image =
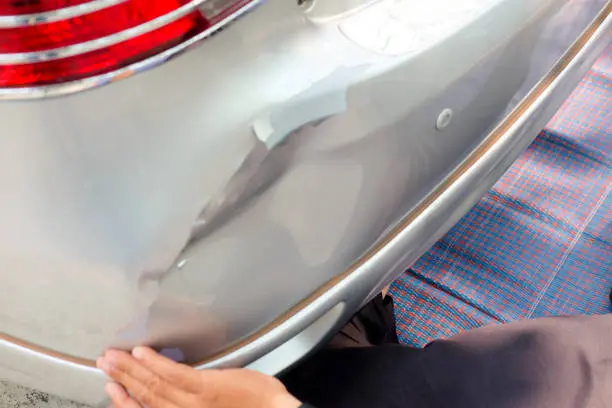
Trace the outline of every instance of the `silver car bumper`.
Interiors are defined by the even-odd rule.
[[[388,22],[377,4],[346,16],[306,16],[280,1],[271,1],[221,34],[169,63],[116,84],[59,98],[0,102],[0,120],[6,126],[0,142],[0,179],[7,193],[0,221],[7,226],[0,234],[0,280],[4,292],[0,298],[0,377],[90,403],[101,403],[103,376],[91,365],[105,346],[128,347],[144,343],[163,348],[202,368],[247,365],[271,373],[278,372],[312,349],[374,294],[411,264],[464,215],[525,149],[581,79],[610,38],[612,1],[490,0],[480,14],[456,16],[462,23],[441,37],[433,31],[419,41],[400,30],[391,32],[383,45],[355,27],[382,27]]]

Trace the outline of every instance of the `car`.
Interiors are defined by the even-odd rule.
[[[0,181],[4,188],[0,220],[0,378],[92,405],[105,404],[104,377],[94,362],[105,349],[149,345],[177,360],[201,369],[246,366],[276,376],[324,343],[360,308],[423,254],[481,198],[544,127],[612,38],[612,1],[600,0],[166,0],[43,0],[0,4]]]

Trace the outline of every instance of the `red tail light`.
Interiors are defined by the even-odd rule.
[[[19,15],[40,13],[43,12],[47,12],[78,5],[92,1],[90,0],[0,0],[0,15],[3,16]]]
[[[0,0],[0,87],[27,87],[54,84],[81,79],[114,71],[145,59],[177,45],[208,29],[248,4],[253,0],[57,0]]]

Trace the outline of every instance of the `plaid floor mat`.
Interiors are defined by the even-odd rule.
[[[612,139],[612,48],[610,46],[547,127],[507,173],[470,213],[393,285],[391,293],[395,297],[399,336],[403,343],[421,346],[436,338],[446,337],[484,324],[550,315],[594,314],[611,312],[609,294],[612,287]]]

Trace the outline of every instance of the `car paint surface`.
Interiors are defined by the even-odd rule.
[[[82,387],[71,391],[57,379],[47,389],[90,402],[100,401],[102,375],[89,365],[106,348],[151,344],[188,363],[247,364],[314,321],[316,314],[282,333],[245,358],[223,361],[214,359],[275,321],[356,263],[368,251],[385,240],[391,230],[453,172],[546,74],[608,2],[544,0],[432,1],[425,4],[410,1],[346,2],[344,7],[301,9],[289,1],[269,0],[224,31],[164,65],[117,83],[73,95],[24,101],[0,99],[0,178],[5,194],[0,220],[0,330],[0,375],[37,387],[47,372],[69,373]],[[545,108],[534,113],[523,135],[483,169],[479,183],[472,181],[455,199],[459,205],[438,211],[411,235],[419,243],[396,248],[393,255],[375,257],[377,272],[328,305],[343,305],[330,327],[355,311],[360,304],[412,262],[459,219],[537,133],[590,66],[593,51],[560,88]],[[436,125],[443,111],[453,113],[446,127]]]

